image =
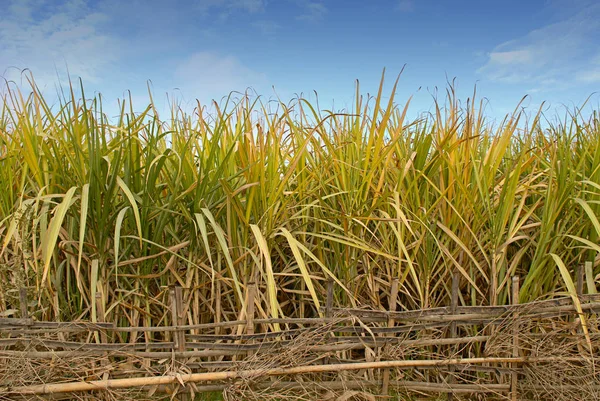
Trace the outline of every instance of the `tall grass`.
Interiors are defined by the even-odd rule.
[[[400,279],[400,307],[415,308],[448,305],[452,272],[460,272],[461,304],[502,304],[508,301],[510,277],[516,273],[523,278],[521,301],[554,296],[571,288],[574,267],[589,260],[594,262],[594,274],[599,274],[600,196],[600,126],[597,112],[585,120],[576,111],[552,125],[540,114],[525,117],[519,109],[494,126],[486,121],[482,104],[471,99],[462,107],[452,88],[426,117],[410,122],[392,97],[385,103],[382,88],[374,99],[363,99],[357,86],[355,106],[345,113],[322,112],[303,99],[286,104],[265,104],[244,98],[208,116],[203,108],[189,116],[174,106],[167,119],[161,119],[153,104],[135,115],[131,103],[123,103],[118,119],[109,121],[103,113],[100,97],[78,99],[72,86],[56,108],[50,107],[32,80],[30,95],[8,87],[0,114],[0,310],[9,315],[16,304],[19,287],[28,287],[38,319],[98,318],[93,295],[99,291],[107,319],[126,325],[167,324],[167,286],[185,286],[188,323],[229,320],[243,317],[243,303],[248,282],[259,284],[258,314],[270,316],[318,316],[328,278],[336,280],[335,303],[384,307],[393,278]]]

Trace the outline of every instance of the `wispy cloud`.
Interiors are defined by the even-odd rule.
[[[107,68],[118,59],[119,40],[103,31],[102,27],[107,23],[107,15],[93,10],[85,0],[69,0],[61,4],[46,0],[8,0],[8,5],[5,9],[0,26],[0,75],[10,80],[20,81],[20,70],[27,68],[32,71],[37,82],[41,86],[56,82],[57,74],[64,77],[67,66],[71,75],[80,77],[89,82],[98,82],[105,76]]]
[[[576,78],[580,81],[586,83],[600,83],[600,52],[598,52],[597,56],[594,58],[587,68],[584,68],[576,74]]]
[[[303,4],[303,10],[301,14],[297,16],[297,19],[303,21],[312,22],[312,23],[321,21],[324,17],[328,10],[324,3],[318,2],[310,1]]]
[[[190,100],[196,98],[206,102],[218,96],[222,96],[234,91],[244,91],[249,87],[257,88],[266,84],[266,74],[255,71],[241,63],[236,57],[228,55],[222,55],[212,52],[198,52],[190,56],[179,64],[174,73],[174,83],[184,90],[183,95]]]
[[[414,1],[412,0],[401,0],[397,2],[396,8],[397,10],[403,12],[410,12],[414,10],[415,6]]]
[[[596,40],[600,35],[600,4],[588,2],[583,2],[578,12],[573,13],[568,17],[558,22],[541,27],[530,32],[525,36],[508,41],[499,45],[489,53],[487,62],[477,72],[490,80],[507,83],[525,83],[539,87],[567,88],[582,82],[595,82],[599,71],[598,66],[589,70],[594,64],[594,57],[600,49],[600,43]]]
[[[280,28],[281,30],[281,25],[273,21],[267,20],[260,20],[252,23],[252,26],[257,29],[264,35],[272,35],[276,33]]]
[[[266,5],[266,0],[195,0],[194,4],[198,10],[206,12],[210,11],[212,9],[226,9],[231,11],[236,10],[241,10],[251,12],[256,12],[263,11]]]
[[[500,65],[529,65],[534,62],[533,53],[529,48],[525,50],[499,51],[492,52],[489,56],[490,58],[489,63]]]
[[[583,82],[588,83],[600,83],[600,67],[596,67],[598,68],[594,70],[584,71],[577,75],[577,79]]]
[[[237,12],[243,12],[253,14],[264,12],[266,7],[266,0],[194,0],[194,5],[197,12],[206,17],[209,16],[216,16],[221,23],[223,23],[228,20],[228,18]],[[185,7],[184,1],[182,6]]]

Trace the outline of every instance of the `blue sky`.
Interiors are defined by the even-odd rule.
[[[250,86],[266,100],[277,95],[286,102],[300,92],[314,101],[313,91],[318,91],[320,108],[340,109],[351,105],[356,78],[360,81],[362,94],[376,92],[383,67],[387,70],[387,91],[405,64],[396,97],[400,105],[413,95],[412,113],[429,110],[436,87],[443,96],[448,80],[455,78],[459,96],[466,100],[476,84],[479,95],[489,100],[488,113],[495,117],[511,111],[523,96],[530,95],[524,104],[531,110],[546,100],[550,111],[562,105],[581,105],[586,98],[600,88],[600,2],[593,0],[466,1],[434,0],[229,0],[133,0],[126,3],[119,0],[0,0],[5,13],[0,20],[0,75],[19,84],[23,79],[19,69],[29,68],[46,93],[55,93],[56,83],[65,80],[67,67],[72,78],[82,77],[87,93],[102,92],[110,114],[114,113],[116,101],[130,90],[139,109],[147,102],[147,83],[151,80],[152,90],[160,110],[165,110],[167,96],[177,99],[187,108],[193,107],[196,97],[203,103],[223,97],[233,90],[243,91]],[[591,106],[598,107],[600,96],[595,94]]]

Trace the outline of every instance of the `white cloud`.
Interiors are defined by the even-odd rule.
[[[600,48],[600,43],[594,39],[600,37],[600,4],[582,1],[580,9],[564,19],[558,22],[544,26],[530,32],[524,36],[501,44],[488,53],[488,62],[477,71],[489,80],[508,83],[522,83],[533,84],[539,87],[567,88],[576,85],[578,81],[593,78],[593,75],[585,75],[580,72],[593,63],[592,55],[596,54]],[[557,1],[554,5],[563,3]]]
[[[59,5],[52,1],[40,0],[9,0],[9,5],[0,25],[0,75],[10,80],[21,81],[20,70],[28,68],[32,71],[37,83],[42,86],[57,82],[57,74],[64,78],[67,68],[72,77],[79,77],[89,82],[100,82],[108,67],[118,59],[119,40],[110,35],[102,32],[101,28],[107,21],[107,15],[92,10],[84,0],[69,0]]]
[[[303,5],[303,13],[298,16],[297,15],[297,19],[303,21],[312,22],[312,23],[321,21],[324,17],[328,10],[326,6],[323,3],[310,1]]]
[[[244,65],[236,58],[232,56],[224,56],[211,52],[199,52],[192,55],[184,61],[174,71],[174,84],[182,89],[182,94],[189,100],[197,98],[205,102],[213,99],[220,100],[221,97],[226,96],[232,91],[244,92],[247,88],[251,87],[256,89],[265,85],[267,81],[265,74],[253,70]]]

